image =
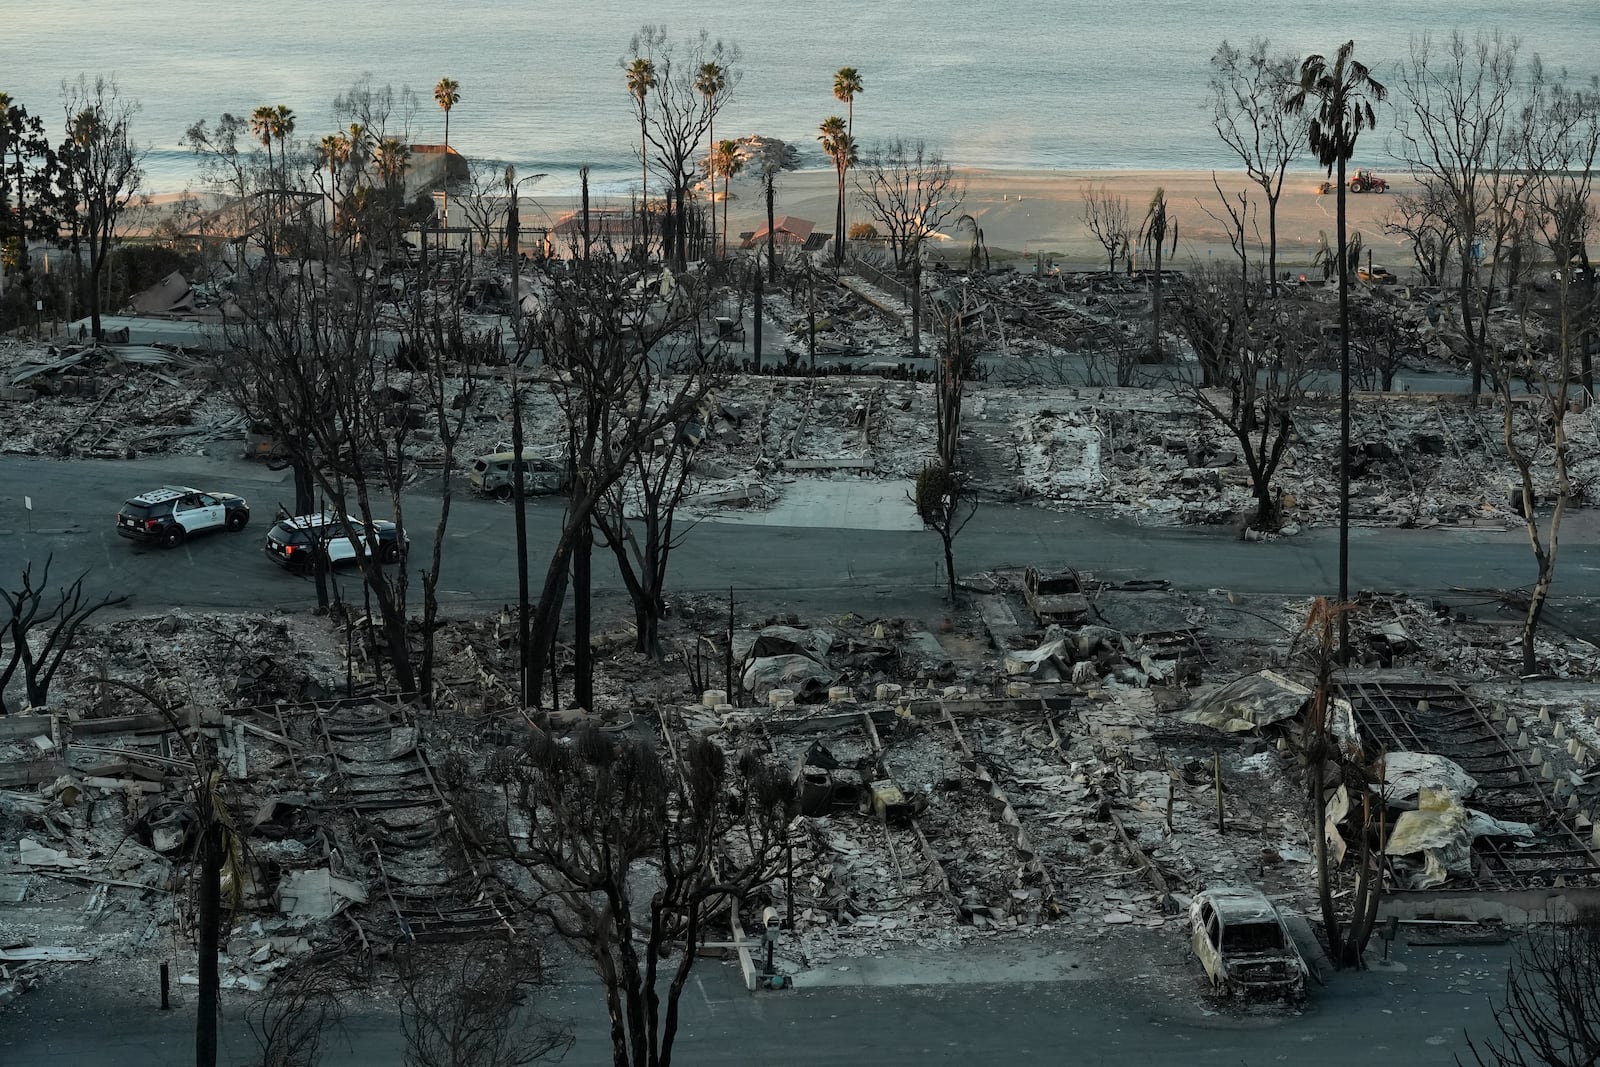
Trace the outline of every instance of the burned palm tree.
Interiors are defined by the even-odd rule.
[[[1332,63],[1319,53],[1308,56],[1301,64],[1300,88],[1287,98],[1283,106],[1289,114],[1299,114],[1314,104],[1316,111],[1308,126],[1308,145],[1328,175],[1337,175],[1336,204],[1337,261],[1339,288],[1341,404],[1340,475],[1339,603],[1349,603],[1348,559],[1350,450],[1350,349],[1349,270],[1346,200],[1346,168],[1362,131],[1375,128],[1374,102],[1382,102],[1388,94],[1384,86],[1372,78],[1368,68],[1353,58],[1354,40],[1341,45]],[[1340,614],[1340,657],[1346,656],[1349,648],[1348,614]]]
[[[1163,255],[1170,238],[1171,251],[1175,253],[1179,230],[1177,220],[1170,214],[1163,187],[1158,187],[1151,200],[1139,236],[1139,245],[1154,259],[1154,274],[1152,284],[1152,358],[1157,362],[1162,361],[1161,340]]]

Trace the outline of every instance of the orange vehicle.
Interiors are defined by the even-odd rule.
[[[1378,193],[1386,193],[1390,187],[1387,180],[1369,169],[1357,169],[1354,176],[1349,181],[1349,190],[1353,193],[1373,192]],[[1322,181],[1319,186],[1319,194],[1325,194],[1333,190],[1335,183],[1328,181]]]

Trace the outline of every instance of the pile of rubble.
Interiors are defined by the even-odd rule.
[[[1302,638],[1306,602],[1239,604],[1225,594],[1179,595],[1158,582],[1107,582],[1082,574],[1082,617],[1033,622],[1021,575],[998,573],[968,579],[976,600],[970,628],[927,629],[912,620],[839,617],[817,626],[795,617],[740,622],[729,635],[725,605],[685,602],[669,621],[665,664],[632,653],[627,629],[600,636],[595,705],[548,720],[558,726],[589,718],[621,729],[704,732],[733,755],[755,749],[794,774],[803,810],[790,832],[794,869],[766,886],[764,901],[795,922],[783,952],[797,968],[857,954],[946,947],[1067,930],[1080,940],[1128,927],[1181,927],[1186,900],[1208,884],[1249,882],[1290,906],[1305,906],[1314,890],[1313,833],[1306,816],[1299,732],[1311,693]],[[443,629],[437,670],[446,699],[426,716],[383,697],[370,646],[325,621],[245,614],[114,620],[90,627],[52,689],[53,713],[0,718],[0,890],[14,907],[2,951],[31,974],[86,955],[139,968],[187,943],[193,927],[194,764],[175,724],[207,736],[231,782],[231,818],[247,845],[234,874],[244,905],[227,948],[226,982],[250,990],[305,953],[332,951],[366,958],[407,937],[448,940],[516,927],[515,914],[450,816],[451,797],[526,727],[515,698],[514,626],[505,612]],[[1497,683],[1516,662],[1515,628],[1469,621],[1438,605],[1369,597],[1355,625],[1360,662],[1382,682],[1438,672],[1485,678],[1482,723],[1506,734],[1510,715],[1558,779],[1548,796],[1588,805],[1600,700]],[[1474,824],[1464,783],[1430,771],[1419,777],[1414,819],[1391,852],[1400,887],[1462,879],[1455,822],[1493,843],[1532,825],[1537,847],[1551,829],[1492,807]],[[1336,718],[1340,738],[1373,751],[1399,751],[1358,684]],[[1567,638],[1540,646],[1567,675],[1600,673],[1598,650]],[[1462,816],[1433,793],[1455,780]],[[1341,784],[1334,811],[1355,811],[1354,789]],[[728,676],[732,690],[690,690]],[[697,663],[684,648],[712,650]]]
[[[243,438],[244,422],[216,381],[209,358],[168,347],[84,343],[55,346],[0,340],[0,451],[10,454],[68,457],[127,458],[146,453],[195,452],[214,441]]]
[[[696,444],[689,490],[696,506],[764,507],[801,479],[856,479],[895,482],[911,479],[934,452],[934,389],[906,377],[928,375],[944,322],[961,319],[987,380],[968,382],[964,418],[964,460],[981,494],[1057,508],[1101,508],[1151,524],[1233,523],[1255,508],[1251,478],[1237,442],[1175,379],[1136,389],[1072,383],[1110,380],[1088,364],[1141,337],[1148,296],[1140,280],[1112,276],[940,271],[929,277],[923,359],[909,358],[909,309],[894,279],[863,266],[861,276],[816,280],[819,359],[841,373],[823,377],[735,376],[680,432]],[[0,425],[7,452],[66,457],[191,453],[246,437],[246,427],[216,377],[214,359],[167,347],[85,343],[52,346],[0,340]],[[1482,406],[1428,394],[1361,395],[1355,405],[1352,505],[1357,522],[1402,526],[1517,521],[1497,401]],[[1325,396],[1298,405],[1292,438],[1273,483],[1289,530],[1333,520],[1338,414]],[[1437,294],[1373,287],[1359,299],[1394,311],[1412,364],[1430,369],[1449,365],[1459,348]],[[457,460],[510,449],[510,371],[486,366],[448,383],[469,406]],[[773,363],[805,372],[813,288],[798,270],[767,297],[766,313],[778,326]],[[502,259],[471,263],[463,328],[486,331],[502,326],[509,285]],[[525,441],[553,459],[566,436],[560,409],[535,372],[524,378]],[[391,386],[408,408],[414,480],[433,476],[443,456],[427,412],[399,373]],[[1586,410],[1566,419],[1579,503],[1600,476],[1600,427]],[[176,274],[135,301],[135,309],[154,315],[185,315],[197,292]],[[1083,371],[1046,382],[1033,372],[1043,360]],[[1492,343],[1514,340],[1514,315],[1491,320]],[[456,298],[442,281],[420,297],[431,302]],[[398,274],[399,294],[384,314],[402,315],[406,285]],[[1323,302],[1326,291],[1309,286],[1296,299]],[[437,277],[470,268],[454,258]],[[1555,492],[1541,471],[1540,496]]]

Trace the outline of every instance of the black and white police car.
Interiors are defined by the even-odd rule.
[[[363,548],[370,550],[365,525],[358,519],[343,520],[332,512],[279,519],[267,534],[263,548],[269,559],[293,572],[306,573],[314,569],[319,552],[328,567],[356,559],[357,551],[349,530],[362,540]],[[392,521],[374,521],[372,530],[378,545],[377,558],[383,563],[395,563],[404,558],[410,541]]]
[[[122,537],[173,548],[183,543],[186,538],[202,532],[219,529],[235,532],[245,529],[249,519],[248,501],[239,495],[217,492],[204,492],[190,487],[166,486],[128,499],[117,514],[117,533]]]

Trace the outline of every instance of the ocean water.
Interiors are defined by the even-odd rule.
[[[863,146],[887,135],[926,139],[957,164],[999,167],[1089,169],[1190,169],[1232,166],[1204,111],[1209,58],[1224,37],[1238,45],[1263,35],[1281,52],[1330,54],[1348,38],[1380,78],[1405,55],[1413,34],[1497,30],[1522,39],[1523,50],[1584,80],[1600,71],[1600,4],[1595,0],[857,0],[737,0],[721,4],[675,0],[457,0],[452,5],[401,0],[164,0],[135,4],[113,0],[0,0],[0,88],[60,127],[60,81],[82,73],[112,75],[141,105],[135,135],[149,146],[147,189],[177,191],[193,179],[193,161],[178,141],[192,121],[282,103],[297,113],[297,134],[314,138],[338,128],[332,98],[360,77],[416,90],[422,101],[411,134],[419,142],[442,141],[443,121],[430,90],[441,75],[460,82],[461,101],[451,115],[451,143],[467,156],[514,162],[521,172],[547,171],[546,193],[570,192],[578,165],[588,162],[602,188],[623,189],[636,168],[636,132],[620,66],[632,34],[645,22],[664,24],[678,38],[705,30],[742,50],[743,79],[717,124],[718,137],[758,133],[796,142],[810,164],[825,164],[815,140],[819,121],[844,109],[831,95],[832,71],[853,64],[865,80],[856,104],[856,135]],[[1369,138],[1368,163],[1384,163],[1382,138]]]

